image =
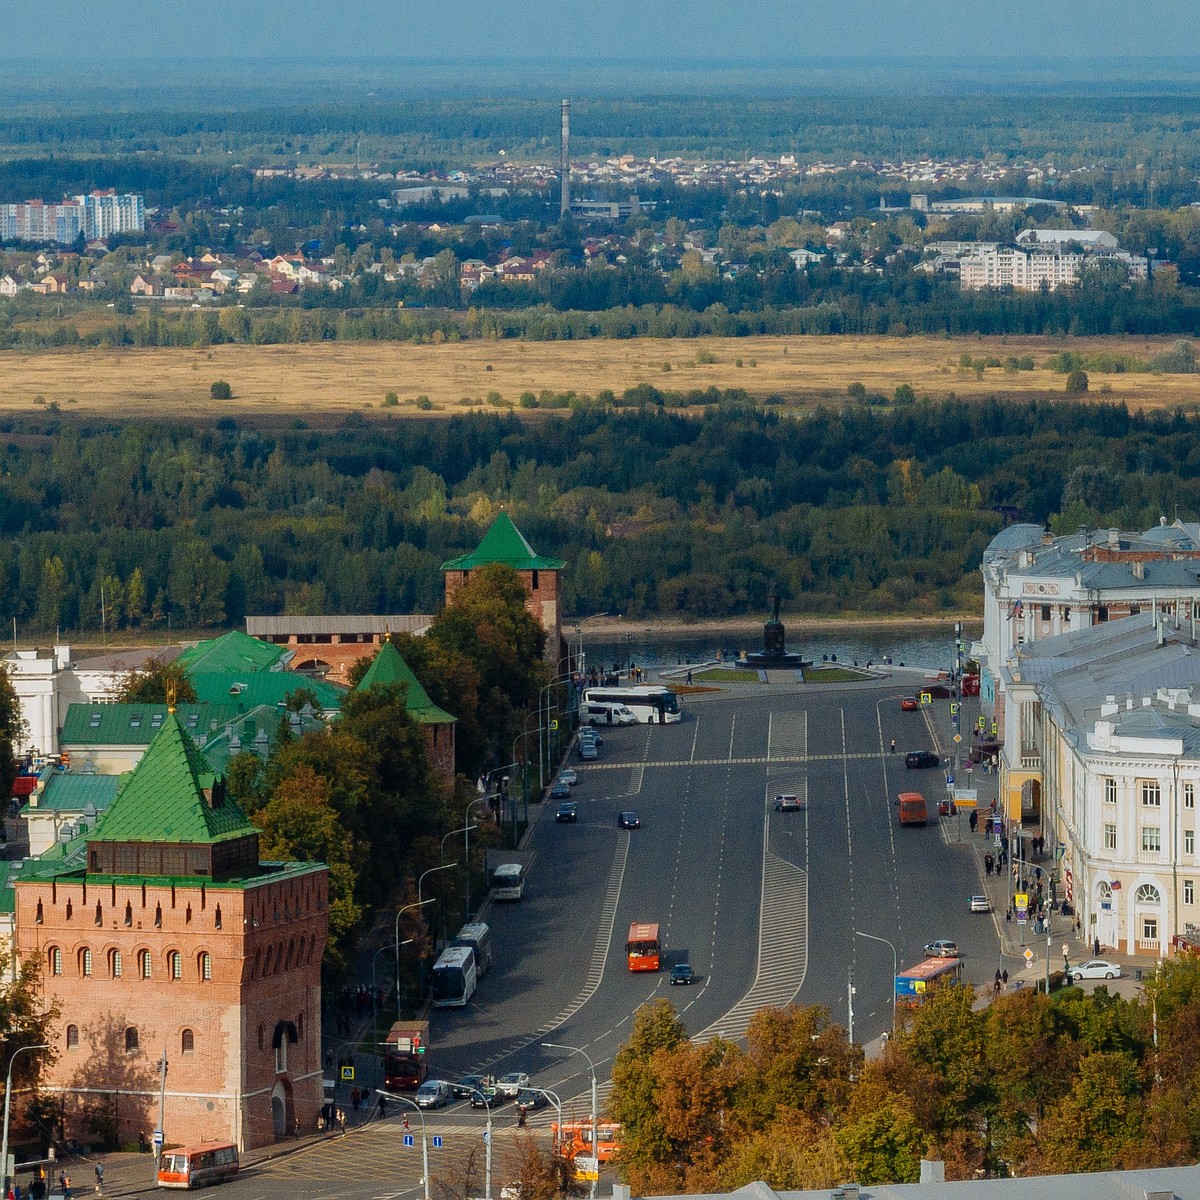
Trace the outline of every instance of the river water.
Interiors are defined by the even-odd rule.
[[[823,656],[836,655],[837,661],[851,664],[882,663],[890,655],[894,664],[936,670],[948,670],[955,660],[954,621],[948,620],[944,627],[930,623],[852,628],[804,629],[788,634],[786,648],[820,664]],[[619,665],[622,669],[633,663],[653,670],[714,660],[721,651],[726,662],[735,662],[739,650],[762,650],[761,626],[699,635],[679,635],[632,627],[620,640],[606,634],[584,635],[585,664],[609,669]],[[981,628],[976,622],[965,625],[964,648],[968,652],[972,639],[980,636]]]

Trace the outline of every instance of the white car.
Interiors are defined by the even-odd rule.
[[[925,954],[930,957],[947,958],[959,958],[961,954],[957,943],[949,940],[940,939],[925,945],[924,950]]]
[[[799,796],[795,794],[776,794],[773,799],[773,807],[775,811],[783,812],[788,811],[799,811],[801,807]]]
[[[420,1085],[415,1097],[416,1104],[421,1108],[437,1109],[453,1101],[453,1092],[451,1083],[445,1080],[433,1079],[428,1079]]]
[[[985,895],[974,895],[969,898],[969,911],[973,913],[988,913],[992,911],[992,906],[989,898]]]
[[[515,1098],[522,1089],[528,1086],[530,1079],[529,1074],[522,1072],[511,1072],[498,1079],[496,1086],[498,1092],[509,1098]]]
[[[1089,979],[1112,979],[1119,978],[1121,974],[1121,967],[1117,964],[1101,959],[1093,959],[1071,968],[1070,975],[1074,980]]]

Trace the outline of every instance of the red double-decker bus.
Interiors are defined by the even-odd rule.
[[[658,971],[660,967],[660,954],[659,927],[657,923],[633,922],[630,927],[626,947],[628,965],[629,971]]]

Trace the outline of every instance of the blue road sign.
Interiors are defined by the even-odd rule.
[[[953,786],[955,782],[955,778],[952,773],[948,773],[946,778],[948,786]]]
[[[410,1148],[415,1145],[415,1136],[411,1133],[403,1135],[403,1145]]]
[[[434,1148],[442,1148],[443,1144],[443,1140],[442,1135],[435,1135],[431,1138]]]

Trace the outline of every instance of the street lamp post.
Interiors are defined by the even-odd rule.
[[[564,1044],[542,1043],[542,1048],[562,1050],[581,1055],[588,1062],[591,1080],[591,1131],[592,1153],[595,1162],[596,1170],[592,1174],[590,1194],[593,1199],[596,1194],[599,1162],[598,1157],[597,1091],[595,1068],[594,1064],[589,1055],[582,1049]]]
[[[428,875],[439,871],[452,869],[458,866],[457,861],[428,869],[420,875],[418,882],[418,905],[424,904],[421,898],[424,878]],[[425,998],[425,987],[424,983],[425,973],[424,965],[425,961],[423,953],[419,961],[419,971],[422,1003]]]
[[[471,809],[476,805],[486,801],[487,796],[478,796],[469,801],[464,810],[464,860],[466,876],[466,894],[465,919],[469,922],[471,914],[471,891],[469,845],[469,832],[473,829],[477,829],[478,825],[470,824],[468,818]]]
[[[379,1095],[387,1099],[405,1104],[418,1113],[421,1123],[423,1181],[423,1200],[430,1200],[430,1190],[428,1145],[424,1112],[411,1098],[386,1091],[382,1089],[377,1089]]]
[[[472,1096],[479,1096],[483,1102],[486,1119],[485,1152],[485,1200],[491,1200],[492,1194],[492,1127],[490,1107],[488,1103],[488,1098],[480,1089],[472,1088],[471,1092]]]
[[[0,1174],[3,1178],[3,1192],[7,1196],[9,1183],[8,1166],[8,1152],[13,1066],[20,1053],[51,1049],[50,1044],[36,1044],[17,1048],[12,1055],[7,1069],[2,1142],[0,1146]]]
[[[404,912],[423,906],[423,904],[432,902],[432,898],[428,901],[420,901],[404,906],[398,910],[395,920],[395,954],[396,994],[396,1019],[398,1022],[401,1018],[400,977],[400,948],[399,929],[400,919]],[[409,944],[413,939],[409,939],[405,944]]]
[[[570,680],[571,672],[555,675],[539,692],[538,712],[539,726],[539,788],[543,788],[545,784],[545,778],[543,772],[543,763],[548,764],[549,747],[548,742],[548,719],[544,722],[542,717],[543,709],[543,699],[549,689],[566,680]],[[547,736],[543,740],[543,730]]]
[[[378,1007],[376,977],[376,965],[379,955],[393,949],[386,944],[375,951],[372,960],[371,968],[372,986],[373,1030],[377,1035],[378,1019]],[[396,948],[397,954],[400,947],[411,944],[413,939],[409,938],[399,943]],[[399,994],[399,978],[397,974],[395,981],[395,986]]]
[[[523,1090],[540,1094],[546,1096],[554,1107],[558,1118],[558,1135],[561,1139],[561,1134],[563,1122],[561,1098],[552,1090],[537,1087],[527,1084]]]
[[[896,977],[898,973],[898,958],[896,949],[893,943],[887,939],[861,931],[855,930],[855,935],[859,936],[888,945],[892,952],[893,957],[892,998],[892,1032],[894,1036],[896,1029]]]
[[[583,646],[583,627],[588,621],[600,619],[609,616],[608,611],[589,615],[576,620],[574,628],[577,644],[577,648],[574,660],[575,664],[575,669],[581,676],[585,669]],[[568,655],[568,665],[570,665],[570,655]]]

